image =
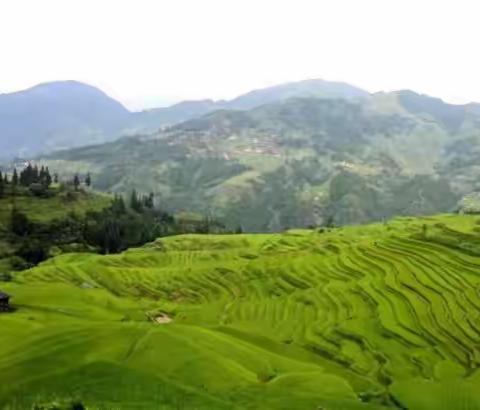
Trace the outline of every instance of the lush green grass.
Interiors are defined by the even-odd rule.
[[[34,401],[41,403],[59,399],[77,399],[93,409],[359,409],[363,408],[456,409],[480,409],[480,380],[476,370],[480,363],[480,238],[475,217],[446,215],[428,218],[400,218],[384,224],[348,227],[324,231],[295,230],[283,234],[206,236],[192,235],[166,238],[119,255],[65,254],[50,260],[33,269],[16,274],[15,281],[1,285],[1,289],[13,295],[14,313],[0,314],[0,403],[7,409],[29,409]],[[168,324],[158,324],[149,319],[164,313],[174,320]]]

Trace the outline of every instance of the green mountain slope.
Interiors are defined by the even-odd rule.
[[[440,100],[406,91],[383,93],[355,100],[310,98],[292,98],[246,111],[220,110],[169,128],[153,135],[122,140],[112,143],[56,153],[44,159],[49,165],[62,171],[94,172],[95,187],[108,191],[127,192],[135,185],[148,192],[153,191],[162,196],[166,204],[176,211],[191,211],[215,215],[251,231],[276,231],[284,228],[322,224],[346,224],[379,220],[396,215],[428,214],[453,210],[461,197],[477,189],[480,173],[475,154],[480,146],[480,115],[474,105],[458,106],[447,104]]]
[[[0,287],[13,296],[14,312],[0,315],[0,409],[26,409],[37,403],[77,400],[90,409],[217,409],[449,409],[480,409],[478,366],[479,362],[479,294],[480,240],[477,217],[445,215],[434,217],[396,219],[383,224],[322,230],[296,230],[281,234],[204,236],[194,235],[166,238],[119,255],[65,254],[50,260],[33,269],[16,274],[14,281]]]

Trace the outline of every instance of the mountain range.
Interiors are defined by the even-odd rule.
[[[319,80],[308,80],[303,82],[290,83],[248,93],[229,101],[220,101],[206,100],[181,102],[170,107],[159,108],[138,112],[130,112],[120,103],[96,88],[82,83],[71,81],[56,82],[41,84],[24,91],[0,95],[0,158],[18,157],[27,157],[56,150],[110,141],[123,136],[155,132],[160,128],[200,116],[219,109],[251,109],[263,104],[295,97],[355,98],[369,96],[366,92],[350,85]]]
[[[154,192],[159,203],[170,211],[212,215],[249,231],[278,231],[290,227],[318,225],[339,225],[380,220],[396,215],[422,215],[455,210],[459,199],[479,189],[480,112],[478,104],[452,105],[435,98],[409,91],[369,94],[342,85],[337,95],[315,92],[308,94],[306,84],[321,84],[315,81],[287,86],[300,88],[303,92],[296,97],[282,87],[250,94],[252,109],[221,108],[196,117],[190,110],[194,118],[148,133],[111,142],[62,151],[43,156],[41,160],[63,174],[92,173],[95,187],[104,191],[126,193],[135,188],[144,192]],[[225,106],[234,103],[203,103],[210,110],[210,104]],[[262,97],[270,102],[258,104]],[[271,101],[276,92],[279,99]]]

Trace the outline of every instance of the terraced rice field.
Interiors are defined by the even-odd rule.
[[[446,215],[428,218],[404,218],[377,225],[349,227],[323,231],[297,231],[268,235],[180,236],[159,240],[145,247],[110,256],[71,254],[59,256],[29,271],[19,273],[12,283],[0,284],[0,288],[12,295],[16,312],[0,315],[0,409],[31,409],[34,403],[47,403],[56,400],[79,400],[89,409],[471,409],[480,409],[480,246],[479,220],[472,216]]]

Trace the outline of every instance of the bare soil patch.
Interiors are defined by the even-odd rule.
[[[173,319],[166,314],[163,313],[155,317],[155,322],[159,324],[167,324],[171,322],[172,320]]]

